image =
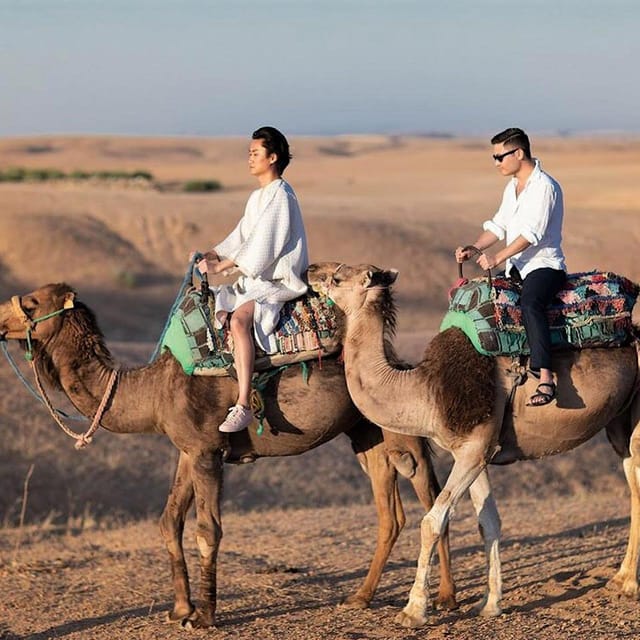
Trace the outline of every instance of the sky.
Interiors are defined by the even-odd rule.
[[[0,0],[0,136],[72,133],[143,135],[245,136],[263,123],[277,126],[291,136],[360,133],[487,135],[513,125],[537,133],[640,132],[640,0],[95,0]]]

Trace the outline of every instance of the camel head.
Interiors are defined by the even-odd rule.
[[[308,282],[312,289],[331,298],[340,309],[346,313],[357,310],[366,304],[373,302],[388,294],[389,289],[397,279],[398,271],[394,269],[386,270],[368,264],[350,265],[331,262],[312,264],[308,271]]]
[[[309,265],[307,272],[307,280],[311,289],[320,295],[326,295],[327,291],[327,286],[330,281],[333,274],[343,263],[327,261],[325,262],[320,262]]]
[[[68,310],[74,308],[75,291],[69,286],[63,283],[46,285],[32,292],[22,296],[14,296],[9,300],[0,304],[0,339],[12,339],[40,341],[45,341],[59,330],[63,314]]]

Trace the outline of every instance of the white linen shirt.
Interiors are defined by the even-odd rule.
[[[264,187],[256,190],[250,196],[243,216],[233,231],[221,242],[213,248],[222,259],[229,258],[237,265],[243,275],[232,285],[212,286],[215,296],[215,321],[218,328],[222,326],[227,316],[247,301],[254,300],[254,335],[259,346],[269,354],[275,350],[272,334],[278,322],[280,310],[284,303],[306,293],[308,284],[302,279],[308,266],[308,253],[306,235],[298,200],[292,187],[282,179],[276,179]]]
[[[519,196],[516,195],[517,178],[512,178],[506,186],[500,207],[492,219],[484,222],[483,229],[492,233],[500,240],[506,239],[507,246],[520,235],[532,244],[521,252],[506,260],[506,272],[508,276],[512,265],[517,268],[523,279],[534,270],[542,268],[549,268],[566,271],[565,258],[561,248],[563,215],[563,196],[561,187],[553,178],[542,170],[540,162],[535,158],[535,166]]]

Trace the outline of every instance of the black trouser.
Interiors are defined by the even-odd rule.
[[[551,369],[551,338],[546,309],[554,297],[562,288],[566,281],[566,275],[565,271],[548,268],[540,268],[529,273],[522,281],[521,304],[523,323],[526,332],[530,350],[530,368],[535,371],[542,368]],[[520,275],[515,268],[512,268],[510,274],[514,279],[518,279]]]

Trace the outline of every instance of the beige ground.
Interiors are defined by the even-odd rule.
[[[409,502],[409,525],[393,554],[373,610],[355,613],[335,608],[339,600],[362,578],[372,547],[375,519],[366,482],[342,438],[297,459],[264,461],[228,470],[224,543],[220,561],[220,629],[210,637],[231,638],[466,638],[635,637],[640,631],[638,604],[621,601],[604,586],[623,554],[628,520],[628,497],[618,462],[602,436],[563,458],[491,470],[504,521],[505,616],[491,622],[470,616],[483,587],[482,555],[467,499],[461,504],[454,528],[454,560],[462,607],[454,614],[436,614],[428,632],[406,632],[393,626],[393,614],[406,598],[417,556],[419,509]],[[18,384],[6,363],[0,365],[0,638],[173,638],[184,633],[160,624],[171,597],[168,568],[153,519],[162,508],[174,460],[170,445],[160,439],[102,434],[87,452],[77,453],[33,398]],[[2,300],[50,281],[67,280],[96,312],[111,347],[125,361],[142,364],[150,356],[183,275],[190,249],[205,249],[233,226],[254,183],[245,168],[245,141],[236,139],[49,138],[0,139],[0,168],[19,166],[93,170],[149,170],[164,185],[195,178],[219,179],[226,189],[213,195],[188,195],[120,185],[0,185],[0,296]],[[446,290],[458,273],[451,250],[475,239],[480,222],[495,209],[504,181],[495,173],[486,141],[359,137],[292,140],[295,159],[287,173],[302,202],[313,260],[365,261],[398,268],[399,350],[408,359],[417,360],[428,336],[433,333],[446,306]],[[565,247],[571,271],[603,267],[640,281],[640,141],[551,139],[538,140],[534,150],[566,190]],[[23,531],[17,531],[25,479],[32,464]],[[188,531],[191,560],[195,561],[191,527]],[[438,471],[445,473],[449,461],[441,457]]]

